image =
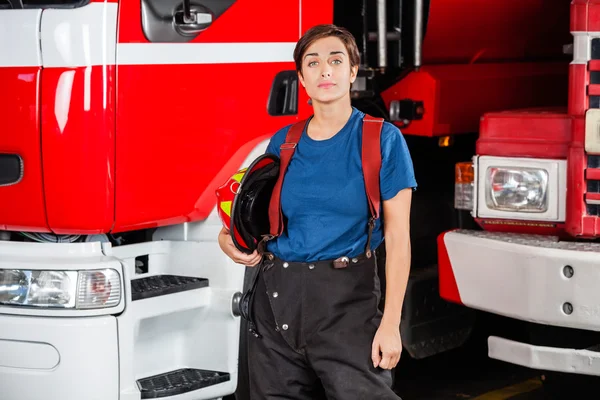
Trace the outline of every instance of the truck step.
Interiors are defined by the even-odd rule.
[[[131,281],[132,297],[133,301],[185,291],[207,287],[209,283],[208,279],[204,278],[170,275],[156,275],[143,278],[137,279]]]
[[[230,380],[230,374],[223,372],[186,368],[165,373],[138,380],[137,384],[140,391],[142,399],[160,398],[178,395],[221,383]]]

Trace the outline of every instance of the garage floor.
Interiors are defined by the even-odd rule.
[[[596,399],[600,384],[600,378],[569,375],[559,376],[559,382],[555,379],[548,382],[554,382],[550,391],[543,388],[542,381],[548,379],[542,372],[487,358],[487,331],[479,331],[465,347],[420,360],[411,360],[408,354],[404,354],[396,372],[395,390],[405,400],[533,400],[550,399],[579,400]],[[596,394],[590,397],[589,391]]]

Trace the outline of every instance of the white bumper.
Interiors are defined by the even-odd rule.
[[[583,349],[568,349],[538,346],[517,342],[502,338],[492,336],[488,339],[489,357],[495,359],[535,369],[597,376],[600,375],[600,352]]]
[[[451,273],[440,274],[441,285],[459,292],[452,298],[469,307],[529,322],[564,327],[600,331],[600,244],[559,242],[555,237],[474,231],[455,231],[444,234],[442,244],[448,258],[440,257],[440,268]],[[595,351],[537,346],[491,336],[488,340],[489,357],[535,369],[600,376],[600,353]],[[455,282],[448,282],[453,277]]]
[[[116,318],[109,316],[104,316],[77,318],[47,318],[36,316],[22,316],[0,315],[0,398],[5,400],[42,399],[80,400],[108,400],[117,399],[119,394],[117,332]]]
[[[237,384],[240,329],[240,318],[234,313],[233,302],[242,288],[245,268],[236,264],[221,252],[216,241],[219,224],[215,232],[204,229],[207,225],[179,227],[189,236],[182,240],[163,240],[113,247],[106,243],[58,243],[0,242],[0,269],[65,270],[73,271],[110,268],[118,272],[121,279],[121,301],[113,307],[100,309],[52,309],[16,306],[0,306],[0,400],[137,400],[141,398],[140,380],[160,374],[171,373],[187,368],[221,373],[229,379],[169,397],[180,400],[217,399],[234,392]],[[132,281],[160,275],[206,278],[206,285],[179,291],[170,291],[134,300]],[[137,259],[147,255],[146,272],[136,270]],[[205,233],[211,240],[190,240]],[[176,237],[176,227],[172,227],[172,235]]]
[[[528,235],[493,233],[478,231],[456,231],[446,233],[443,239],[462,304],[473,308],[521,320],[550,325],[600,331],[600,256],[600,244],[558,242],[557,238]],[[574,274],[568,278],[564,272],[565,266],[570,266]]]

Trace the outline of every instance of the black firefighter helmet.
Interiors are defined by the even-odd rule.
[[[270,229],[268,212],[270,199],[279,174],[280,159],[276,156],[271,154],[263,154],[253,161],[250,166],[237,172],[216,190],[218,213],[226,229],[230,231],[234,245],[241,251],[250,255],[257,248],[262,236],[268,234]]]

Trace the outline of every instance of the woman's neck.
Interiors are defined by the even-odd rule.
[[[325,140],[334,136],[344,127],[351,115],[353,110],[350,101],[340,101],[329,104],[313,103],[314,116],[309,125],[307,133],[313,140]]]

